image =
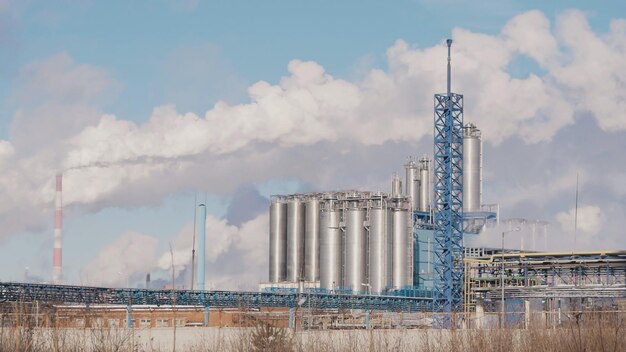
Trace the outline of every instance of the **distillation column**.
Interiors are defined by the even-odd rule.
[[[473,123],[467,123],[463,129],[463,212],[475,212],[480,210],[482,199],[482,143],[481,132]]]

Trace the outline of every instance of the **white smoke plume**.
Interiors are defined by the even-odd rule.
[[[169,194],[193,187],[216,193],[228,193],[242,183],[292,175],[317,186],[347,184],[351,179],[332,180],[339,172],[313,166],[334,156],[402,143],[415,144],[432,134],[432,95],[445,89],[445,45],[420,48],[399,40],[387,50],[387,69],[374,68],[357,81],[335,78],[317,62],[294,60],[288,63],[289,74],[275,83],[259,81],[248,88],[249,102],[236,105],[219,102],[202,116],[178,111],[173,104],[156,107],[147,122],[137,123],[103,112],[98,98],[116,87],[106,70],[75,62],[65,53],[25,66],[19,92],[15,94],[16,107],[11,140],[0,141],[0,199],[0,239],[31,230],[50,228],[54,195],[54,173],[64,170],[64,201],[68,208],[90,212],[110,206],[137,206],[157,203]],[[626,110],[626,19],[612,20],[606,34],[593,33],[583,12],[573,10],[559,14],[553,24],[539,11],[529,11],[513,18],[494,36],[457,28],[453,32],[453,90],[466,94],[465,117],[481,127],[486,145],[497,146],[516,139],[530,146],[548,144],[559,132],[576,123],[578,114],[588,114],[605,131],[613,133],[626,131],[626,121],[620,113]],[[574,162],[562,170],[551,171],[550,179],[499,188],[504,193],[492,195],[517,205],[527,203],[532,196],[539,205],[557,196],[568,186],[572,169],[588,175],[596,172]],[[215,219],[208,221],[227,237],[216,239],[217,247],[207,249],[218,259],[223,248],[246,251],[259,261],[262,255],[246,241],[233,240],[247,231],[245,226],[235,229]],[[529,59],[540,68],[524,77],[512,76],[509,68],[521,59]],[[27,143],[32,124],[40,118],[45,123],[37,127],[55,138],[43,138],[33,145]],[[184,268],[188,245],[175,240],[177,267]],[[618,175],[602,172],[595,181],[622,187]],[[36,93],[36,108],[22,108],[31,91]],[[164,268],[167,259],[162,259],[152,264]],[[61,117],[61,125],[50,123]]]
[[[235,289],[243,287],[254,290],[259,281],[265,279],[268,259],[267,250],[269,246],[267,232],[269,225],[267,214],[262,214],[238,227],[229,224],[223,219],[207,216],[206,229],[206,287],[218,287],[222,289]],[[158,238],[136,233],[126,233],[103,248],[95,259],[90,262],[83,271],[83,281],[93,285],[114,286],[124,286],[129,279],[131,285],[150,271],[154,278],[161,277],[167,281],[171,280],[172,257],[169,250],[169,243],[160,243],[160,247],[165,248],[161,255],[157,256]],[[181,230],[172,244],[176,281],[179,286],[189,287],[190,283],[193,230],[193,226],[189,223]],[[196,262],[199,251],[196,238]],[[228,271],[228,275],[223,274]]]

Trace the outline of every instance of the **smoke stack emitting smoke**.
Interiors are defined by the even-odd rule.
[[[52,281],[54,285],[60,283],[62,272],[62,174],[56,174],[56,187],[55,210],[55,225],[54,236],[53,259],[53,264]]]

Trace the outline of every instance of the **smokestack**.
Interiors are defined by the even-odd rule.
[[[56,175],[56,186],[55,209],[55,223],[54,238],[53,257],[53,261],[52,284],[59,284],[61,280],[62,270],[62,174],[60,173]]]
[[[146,276],[145,283],[145,287],[146,289],[150,289],[150,282],[151,280],[150,273],[147,273]]]
[[[199,204],[197,210],[197,222],[196,227],[198,231],[198,254],[197,271],[196,290],[205,290],[205,264],[206,232],[206,206],[203,204]]]

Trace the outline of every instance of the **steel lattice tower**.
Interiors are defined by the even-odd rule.
[[[435,267],[438,278],[435,286],[436,290],[435,310],[444,313],[452,313],[461,309],[463,300],[463,183],[463,95],[451,93],[451,77],[450,54],[452,40],[448,38],[447,87],[447,94],[435,94],[434,99],[434,199],[435,249],[437,260]],[[451,314],[443,314],[442,327],[450,327],[452,322]]]

